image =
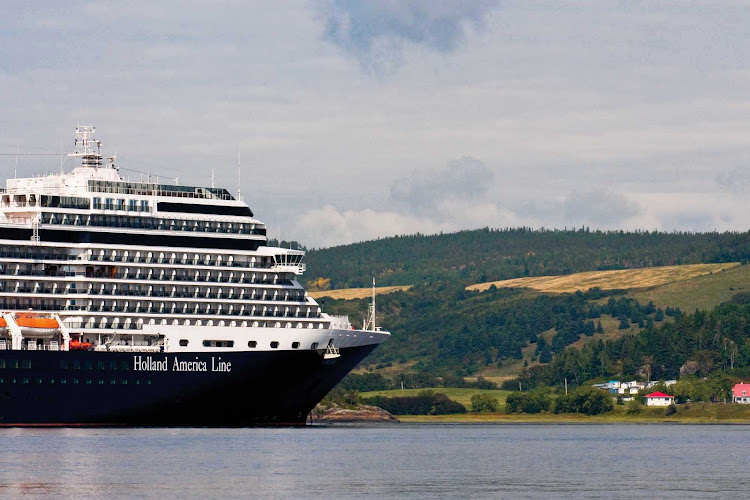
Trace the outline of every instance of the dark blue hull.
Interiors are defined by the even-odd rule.
[[[281,351],[201,353],[151,353],[74,351],[68,352],[34,351],[0,351],[0,426],[71,425],[184,426],[304,425],[310,411],[337,383],[378,345],[340,349],[341,357],[326,361],[315,351]]]

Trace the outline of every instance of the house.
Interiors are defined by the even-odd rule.
[[[674,403],[674,396],[670,395],[660,392],[655,392],[649,394],[645,396],[647,406],[668,406]]]
[[[637,394],[641,389],[645,387],[645,383],[634,381],[628,382],[622,382],[618,390],[618,393],[623,395],[632,394]]]
[[[750,404],[750,384],[740,383],[733,386],[733,401],[736,403],[746,404]]]

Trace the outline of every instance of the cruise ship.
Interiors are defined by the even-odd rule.
[[[225,189],[123,180],[113,157],[104,158],[93,126],[80,126],[76,128],[73,170],[29,178],[8,179],[0,194],[0,426],[93,425],[188,426],[304,425],[311,410],[337,383],[390,334],[376,327],[374,299],[362,330],[354,328],[347,318],[327,315],[299,282],[305,268],[302,251],[268,246],[265,225],[256,218],[248,205]]]

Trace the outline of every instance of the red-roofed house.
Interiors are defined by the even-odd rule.
[[[670,395],[660,392],[655,392],[645,396],[647,406],[668,406],[674,403],[674,396]]]
[[[750,404],[750,384],[740,383],[733,386],[733,398],[735,403]]]

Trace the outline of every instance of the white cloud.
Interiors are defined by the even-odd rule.
[[[301,214],[295,221],[293,228],[293,233],[296,239],[311,247],[324,247],[367,240],[376,238],[401,234],[411,234],[419,232],[430,234],[440,230],[440,226],[431,220],[392,212],[377,212],[371,209],[359,210],[338,210],[329,204],[321,208],[311,209]]]
[[[562,205],[563,212],[567,221],[574,226],[583,225],[588,225],[599,228],[614,228],[643,211],[639,206],[622,195],[608,190],[573,191],[567,196]]]
[[[493,181],[493,174],[481,160],[468,156],[450,161],[444,169],[424,170],[412,172],[409,177],[396,180],[391,186],[390,195],[391,200],[405,207],[412,213],[434,218],[450,214],[450,211],[443,210],[443,205],[447,202],[455,200],[464,200],[470,203],[484,199]]]
[[[242,145],[243,193],[274,236],[281,227],[284,238],[314,238],[318,245],[404,232],[450,230],[489,225],[656,227],[662,230],[704,227],[747,231],[750,219],[746,206],[750,100],[750,46],[745,41],[750,12],[738,2],[719,0],[686,8],[677,0],[637,3],[608,0],[569,2],[505,0],[501,2],[366,1],[325,0],[264,2],[76,1],[66,2],[17,2],[0,16],[0,152],[55,152],[68,148],[76,122],[96,124],[106,154],[116,153],[122,167],[179,177],[184,184],[207,184],[214,168],[218,184],[236,193],[237,146]],[[30,175],[58,169],[57,157],[20,157],[18,175]],[[395,63],[387,78],[372,78],[357,65],[369,57]],[[316,214],[326,206],[332,221],[300,220],[300,214]],[[14,156],[1,156],[0,174],[13,174]],[[335,38],[321,36],[332,22],[338,25]],[[463,171],[444,166],[457,158]],[[612,194],[609,200],[592,197],[597,191]],[[326,230],[336,239],[320,237]]]

